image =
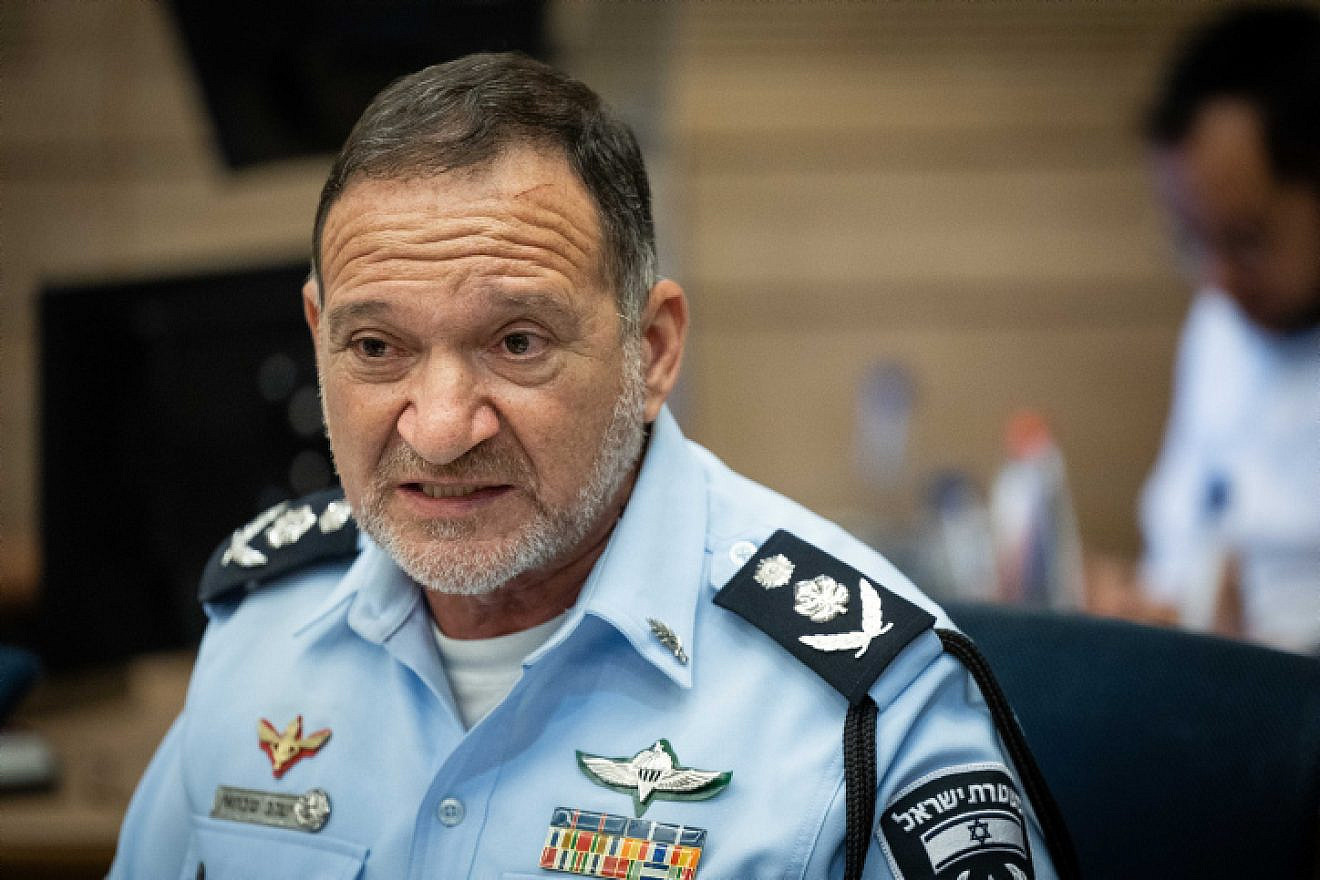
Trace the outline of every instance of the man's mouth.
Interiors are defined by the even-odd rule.
[[[400,488],[408,492],[417,493],[431,499],[440,499],[479,500],[496,496],[510,490],[512,486],[505,484],[442,483],[426,482],[410,482],[401,484]]]
[[[453,498],[470,496],[484,487],[425,484],[418,484],[417,489],[427,496],[433,498]]]

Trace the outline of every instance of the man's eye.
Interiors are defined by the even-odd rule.
[[[532,349],[534,344],[534,340],[531,334],[519,332],[509,334],[503,337],[502,343],[506,352],[513,355],[527,355]]]
[[[377,359],[385,357],[389,352],[389,345],[385,341],[378,338],[370,337],[366,337],[355,340],[353,344],[359,353],[365,357],[373,359]]]

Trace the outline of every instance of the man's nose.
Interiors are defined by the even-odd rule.
[[[408,387],[408,400],[398,419],[396,427],[401,438],[422,457],[432,464],[441,465],[454,461],[482,442],[499,432],[499,416],[483,384],[470,367],[457,357],[430,357],[415,373]]]

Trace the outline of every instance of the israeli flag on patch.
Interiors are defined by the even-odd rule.
[[[877,836],[898,880],[981,880],[988,877],[1035,880],[1021,798],[1013,781],[1005,769],[996,765],[980,764],[950,768],[923,778],[900,793],[881,815]]]

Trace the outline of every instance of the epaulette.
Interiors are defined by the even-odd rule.
[[[849,702],[843,730],[846,822],[844,880],[861,879],[874,820],[874,795],[877,785],[876,748],[877,705],[868,693],[872,685],[906,645],[934,625],[935,617],[824,551],[786,531],[778,529],[716,595],[715,603],[736,613],[767,634],[838,690]]]
[[[826,552],[782,529],[774,533],[715,597],[715,603],[738,614],[770,636],[839,691],[852,706],[862,701],[875,681],[905,646],[935,623],[934,616]]]
[[[734,612],[769,635],[841,693],[849,701],[843,729],[846,823],[844,880],[861,880],[873,825],[877,784],[876,741],[877,705],[869,694],[870,688],[903,649],[937,622],[933,615],[831,555],[784,530],[776,531],[716,595],[715,603]],[[1056,804],[1037,767],[1014,716],[983,657],[962,633],[936,629],[944,649],[965,664],[986,698],[994,722],[1034,804],[1060,878],[1076,878],[1076,856]]]
[[[212,553],[201,578],[198,593],[201,602],[216,602],[238,598],[267,581],[312,563],[356,555],[359,532],[341,488],[336,487],[317,492],[295,501],[282,502],[268,509],[245,526],[237,530]]]

